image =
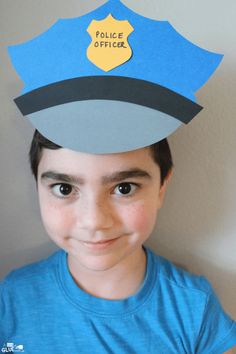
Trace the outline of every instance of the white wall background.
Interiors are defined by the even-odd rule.
[[[236,0],[221,1],[217,0],[124,0],[124,3],[140,14],[157,19],[167,19],[183,35],[196,44],[211,51],[225,54],[225,59],[209,82],[197,93],[198,101],[205,108],[191,124],[180,129],[170,138],[175,164],[175,172],[167,194],[167,199],[159,217],[156,230],[149,242],[155,251],[186,267],[190,271],[206,275],[214,286],[226,310],[236,319],[236,116],[236,75],[235,71],[236,53],[235,27],[236,9]],[[40,220],[35,185],[30,173],[27,156],[33,130],[21,116],[14,104],[12,99],[20,94],[22,84],[13,69],[7,54],[6,46],[26,41],[50,27],[58,18],[74,17],[84,14],[105,2],[97,0],[90,1],[82,0],[0,0],[0,106],[1,110],[0,129],[0,177],[1,181],[0,208],[0,277],[4,276],[11,269],[46,256],[55,249],[45,233]]]

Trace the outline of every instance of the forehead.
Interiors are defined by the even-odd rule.
[[[147,170],[150,172],[153,170],[159,171],[159,167],[154,161],[149,147],[148,147],[128,152],[117,153],[113,154],[100,154],[102,155],[84,153],[62,148],[57,150],[45,149],[44,147],[38,169],[39,170],[39,174],[48,170],[54,170],[62,173],[77,174],[102,176],[102,175],[116,171],[133,168],[138,168]]]

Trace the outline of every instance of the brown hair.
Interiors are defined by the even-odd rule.
[[[172,156],[169,145],[167,139],[164,139],[150,146],[151,152],[154,160],[160,168],[161,176],[161,184],[163,184],[166,177],[171,170],[173,166]],[[37,181],[38,166],[42,155],[43,148],[54,150],[59,149],[62,147],[47,139],[36,130],[35,131],[31,144],[29,153],[29,157],[32,173]]]

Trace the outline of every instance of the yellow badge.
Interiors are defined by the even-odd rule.
[[[128,37],[134,30],[133,28],[127,20],[121,21],[114,19],[110,13],[104,20],[100,21],[93,20],[90,24],[87,30],[93,40],[87,50],[87,56],[90,61],[102,70],[107,72],[120,65],[124,63],[130,59],[132,55],[132,50],[128,42]]]

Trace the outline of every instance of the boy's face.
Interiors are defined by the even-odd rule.
[[[157,212],[162,205],[166,184],[160,185],[160,169],[153,159],[149,148],[144,148],[135,151],[104,155],[96,155],[77,152],[66,149],[50,150],[44,148],[38,171],[38,193],[43,222],[50,237],[58,246],[68,252],[70,262],[86,269],[95,271],[108,270],[124,261],[128,261],[134,253],[139,257],[142,250],[142,245],[149,236],[154,228]]]

